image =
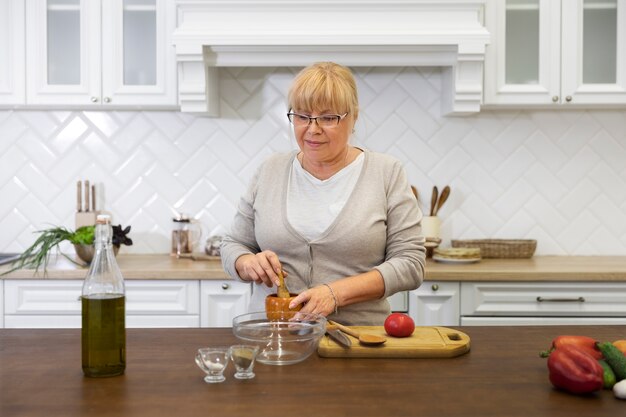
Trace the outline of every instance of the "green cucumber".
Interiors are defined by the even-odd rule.
[[[601,365],[603,369],[603,377],[604,389],[611,389],[616,383],[616,376],[614,372],[608,363],[604,360],[598,360]]]
[[[606,361],[615,374],[617,382],[626,379],[626,356],[610,342],[597,343],[598,347],[602,353]]]

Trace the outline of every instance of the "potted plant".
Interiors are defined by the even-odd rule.
[[[94,250],[95,226],[84,226],[73,231],[64,227],[60,226],[38,231],[40,235],[33,244],[22,253],[19,258],[14,261],[11,269],[5,272],[4,274],[20,269],[25,268],[38,270],[43,264],[44,272],[46,269],[50,252],[54,248],[58,249],[58,245],[64,241],[68,241],[73,244],[77,255],[80,259],[89,264],[93,258]],[[133,244],[132,240],[127,236],[131,229],[130,225],[123,229],[121,225],[112,225],[113,233],[112,242],[115,255],[122,244],[129,246]],[[61,254],[71,261],[79,265],[85,266],[76,262],[71,258],[61,252]]]

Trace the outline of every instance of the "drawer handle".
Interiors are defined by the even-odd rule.
[[[571,298],[544,298],[540,296],[539,295],[536,299],[537,302],[585,302],[585,298],[583,297]]]
[[[228,290],[230,287],[230,285],[226,283],[223,283],[222,285],[222,289],[224,290]]]

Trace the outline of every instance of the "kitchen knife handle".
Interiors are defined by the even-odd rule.
[[[91,192],[92,202],[91,209],[94,211],[96,211],[96,189],[95,185],[92,185],[91,188]]]
[[[585,298],[583,297],[571,298],[546,298],[539,296],[536,299],[537,302],[585,302]]]
[[[85,210],[86,212],[90,212],[90,188],[89,181],[87,180],[85,180]]]
[[[77,183],[77,212],[82,212],[82,181],[79,180]]]

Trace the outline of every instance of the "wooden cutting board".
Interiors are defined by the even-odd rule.
[[[461,355],[470,350],[470,340],[469,336],[460,331],[444,327],[438,327],[422,326],[416,327],[414,332],[411,336],[404,338],[397,338],[387,335],[383,326],[350,326],[357,331],[385,336],[388,340],[381,346],[365,346],[360,344],[357,338],[347,335],[352,341],[352,346],[348,348],[343,347],[334,341],[327,335],[322,338],[318,347],[318,354],[323,357],[352,358],[449,358]]]

